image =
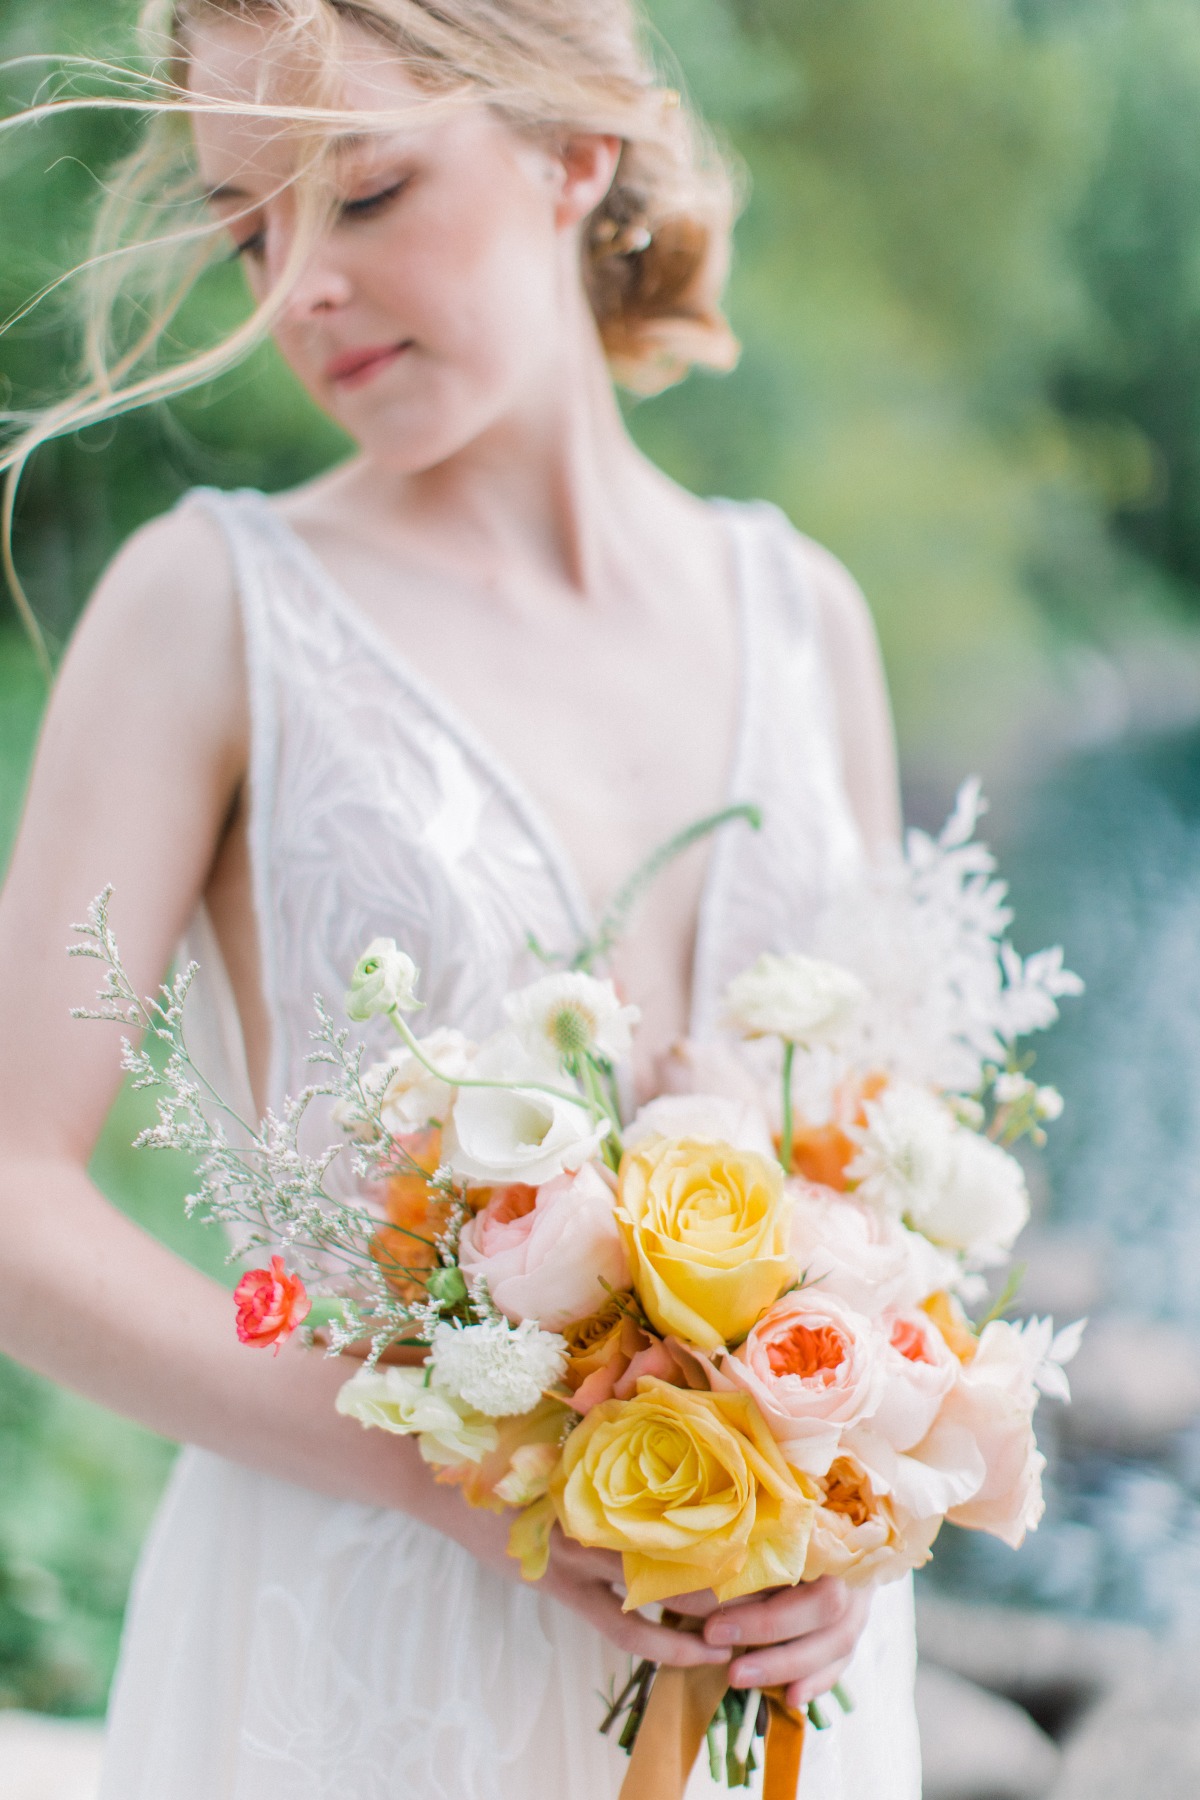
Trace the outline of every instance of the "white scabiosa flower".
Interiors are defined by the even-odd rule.
[[[795,953],[782,955],[763,953],[754,964],[731,982],[725,996],[726,1019],[747,1037],[777,1036],[787,1041],[808,1046],[836,1039],[843,1027],[866,998],[866,990],[856,976],[839,965]]]
[[[364,1426],[379,1428],[400,1435],[418,1435],[422,1457],[432,1464],[479,1463],[498,1446],[498,1431],[490,1419],[451,1393],[432,1386],[425,1369],[418,1367],[382,1366],[361,1370],[340,1388],[335,1403],[338,1413],[358,1419]]]
[[[347,1015],[354,1022],[364,1022],[375,1015],[418,1010],[421,1004],[415,993],[418,970],[411,957],[398,949],[394,940],[380,937],[373,940],[355,966],[344,1002]]]
[[[615,1064],[627,1056],[631,1050],[633,1030],[641,1018],[637,1006],[622,1005],[611,981],[597,979],[579,970],[549,974],[506,998],[504,1008],[517,1036],[532,1058],[544,1058],[549,1051],[557,1064],[587,1053]]]
[[[494,1418],[523,1414],[536,1407],[544,1392],[561,1380],[566,1370],[567,1346],[561,1335],[544,1331],[530,1320],[514,1328],[506,1321],[488,1321],[463,1328],[442,1322],[434,1329],[431,1350],[434,1386],[481,1414]]]
[[[939,1245],[964,1253],[976,1267],[1001,1261],[1028,1219],[1029,1203],[1023,1172],[1013,1156],[960,1123],[949,1109],[929,1091],[913,1085],[897,1083],[865,1107],[867,1126],[854,1131],[862,1147],[847,1171],[860,1199],[911,1226]]]

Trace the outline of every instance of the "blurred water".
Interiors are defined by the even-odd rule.
[[[1069,1103],[1046,1152],[1049,1220],[1085,1234],[1099,1250],[1114,1309],[1173,1322],[1200,1334],[1200,731],[1095,752],[1055,770],[995,839],[1012,886],[1020,948],[1061,941],[1089,988],[1039,1049],[1038,1076],[1060,1085]],[[1052,1408],[1039,1415],[1052,1449],[1046,1520],[1018,1554],[981,1535],[946,1532],[939,1544],[934,1579],[990,1597],[1139,1620],[1176,1636],[1200,1636],[1200,1421],[1175,1438],[1155,1460],[1138,1461],[1055,1446]]]

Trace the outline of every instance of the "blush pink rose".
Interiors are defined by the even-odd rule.
[[[806,1474],[822,1477],[829,1470],[845,1434],[875,1414],[884,1396],[886,1340],[871,1321],[820,1288],[804,1288],[779,1298],[761,1317],[737,1352],[719,1363],[719,1378],[751,1394],[789,1464]]]
[[[922,1311],[886,1314],[878,1323],[887,1343],[883,1354],[886,1382],[881,1403],[873,1417],[847,1434],[846,1446],[868,1473],[875,1490],[888,1496],[894,1506],[920,1518],[944,1514],[953,1506],[972,1497],[984,1478],[984,1462],[973,1433],[946,1415],[946,1400],[960,1382],[961,1366],[932,1320]]]
[[[959,1272],[955,1259],[894,1219],[850,1196],[794,1179],[787,1184],[792,1201],[790,1250],[809,1283],[816,1283],[868,1317],[890,1309],[915,1307],[930,1293],[953,1284]]]
[[[556,1331],[597,1311],[606,1301],[606,1289],[616,1291],[629,1286],[629,1271],[615,1219],[613,1193],[594,1166],[586,1163],[576,1174],[558,1176],[535,1189],[520,1187],[498,1188],[484,1209],[463,1227],[458,1260],[465,1276],[484,1278],[493,1302],[512,1323],[534,1320],[545,1330]]]

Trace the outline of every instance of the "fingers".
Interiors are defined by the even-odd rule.
[[[776,1591],[766,1598],[755,1598],[722,1608],[707,1618],[704,1636],[709,1643],[729,1646],[778,1644],[835,1627],[855,1609],[855,1599],[842,1582],[825,1578],[816,1582]]]
[[[852,1657],[858,1634],[845,1624],[779,1645],[755,1651],[735,1660],[730,1666],[730,1684],[737,1687],[764,1687],[781,1685],[804,1691],[805,1698],[815,1697],[828,1691]]]
[[[581,1613],[611,1642],[632,1657],[677,1667],[687,1667],[728,1661],[728,1652],[707,1645],[699,1634],[680,1631],[645,1619],[635,1612],[627,1613],[622,1610],[620,1599],[604,1584],[559,1584],[554,1582],[552,1589],[560,1599]]]
[[[706,1619],[719,1609],[720,1603],[712,1590],[706,1589],[673,1597],[663,1603],[667,1610],[688,1617]]]
[[[586,1547],[568,1538],[556,1526],[551,1539],[551,1562],[578,1579],[623,1586],[623,1561],[621,1555],[614,1551]]]

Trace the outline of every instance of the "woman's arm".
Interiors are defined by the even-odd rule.
[[[161,1246],[112,1206],[87,1178],[88,1159],[120,1082],[118,1027],[71,1020],[70,1008],[94,1003],[96,964],[66,957],[71,925],[104,886],[114,886],[112,915],[131,979],[140,993],[155,988],[198,901],[238,800],[247,760],[247,709],[238,608],[222,548],[209,521],[184,512],[162,521],[135,537],[103,581],[73,641],[48,708],[22,824],[0,910],[0,1351],[171,1438],[196,1443],[257,1470],[341,1498],[401,1509],[456,1540],[490,1566],[517,1580],[517,1565],[505,1556],[506,1520],[468,1507],[456,1490],[436,1486],[413,1441],[367,1430],[333,1410],[346,1367],[292,1344],[276,1358],[237,1343],[228,1293]],[[725,1653],[622,1613],[611,1588],[615,1562],[557,1539],[545,1586],[630,1653],[678,1663],[723,1660]]]

